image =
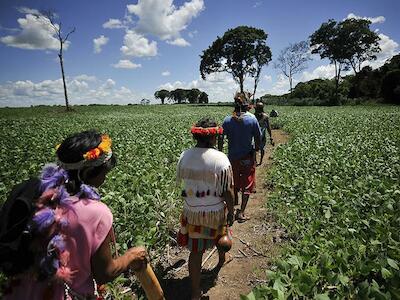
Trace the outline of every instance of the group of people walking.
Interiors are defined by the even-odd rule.
[[[200,299],[201,295],[200,282],[202,255],[206,249],[217,246],[220,260],[214,269],[217,273],[226,261],[226,248],[219,242],[226,236],[231,237],[229,228],[236,219],[240,224],[250,219],[245,212],[250,195],[255,191],[255,167],[262,164],[266,142],[266,132],[268,131],[271,143],[273,143],[268,116],[263,112],[263,103],[256,103],[256,115],[250,113],[249,100],[246,93],[236,93],[235,98],[235,108],[232,115],[225,117],[221,127],[213,119],[203,118],[192,127],[191,132],[196,142],[195,146],[183,152],[179,160],[177,170],[177,177],[178,183],[183,182],[182,196],[184,200],[184,205],[181,217],[181,226],[178,236],[178,242],[181,246],[185,246],[190,250],[189,263],[189,273],[191,280],[191,291],[192,299]],[[228,156],[222,152],[225,137],[228,141]],[[256,159],[257,151],[261,151],[258,165]],[[240,208],[234,210],[235,205],[239,205],[239,196],[241,196]],[[218,150],[214,149],[218,144]]]
[[[85,131],[66,138],[56,149],[57,163],[45,166],[39,178],[15,189],[3,208],[7,211],[7,220],[3,220],[0,236],[1,249],[9,249],[10,260],[1,262],[0,269],[11,278],[3,292],[3,299],[97,299],[97,285],[111,281],[128,269],[140,270],[147,264],[147,253],[143,247],[134,247],[115,259],[112,254],[112,243],[114,236],[112,227],[113,217],[109,208],[101,201],[97,189],[105,180],[107,173],[117,164],[110,137],[94,131]],[[262,164],[267,130],[273,143],[268,117],[263,111],[262,103],[256,104],[256,115],[250,114],[247,94],[237,93],[235,97],[235,108],[233,113],[225,118],[221,126],[209,118],[202,118],[190,129],[196,144],[181,154],[177,166],[177,180],[184,201],[177,243],[190,249],[189,266],[192,299],[201,299],[200,279],[202,256],[205,250],[217,246],[220,260],[214,270],[218,272],[226,261],[226,249],[221,241],[231,237],[229,228],[235,220],[242,223],[249,219],[246,209],[250,194],[255,191],[256,151],[262,151],[258,165]],[[32,208],[21,209],[21,205],[28,197],[32,197]],[[228,156],[223,153],[224,137],[228,139]],[[25,191],[34,186],[32,194],[27,197]],[[240,209],[235,209],[241,195]]]

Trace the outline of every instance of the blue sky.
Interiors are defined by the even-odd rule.
[[[201,80],[199,72],[200,54],[219,36],[229,29],[241,25],[246,25],[261,28],[268,33],[267,43],[271,49],[274,60],[282,49],[292,43],[307,39],[321,24],[329,19],[342,20],[350,16],[370,18],[373,23],[370,28],[377,31],[381,38],[381,52],[378,56],[378,60],[370,63],[374,67],[380,66],[388,58],[399,52],[400,32],[400,22],[398,16],[400,0],[346,0],[316,1],[228,0],[197,0],[175,1],[171,0],[99,1],[1,0],[0,8],[0,106],[28,106],[34,104],[60,104],[64,103],[60,69],[57,56],[58,45],[51,29],[43,18],[34,17],[39,11],[51,9],[60,16],[55,22],[62,22],[62,28],[76,27],[64,52],[64,62],[70,101],[73,104],[104,103],[117,103],[122,104],[137,103],[143,98],[151,99],[154,104],[153,94],[157,89],[197,88],[208,93],[211,101],[231,101],[234,93],[238,88],[229,74],[222,73],[209,76],[206,81]],[[289,86],[288,80],[271,63],[262,72],[257,97],[266,93],[281,94],[287,91]],[[306,70],[295,77],[295,83],[316,78],[328,78],[333,76],[333,68],[328,62],[314,55]]]

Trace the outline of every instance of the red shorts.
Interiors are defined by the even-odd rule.
[[[255,187],[255,160],[253,155],[249,155],[237,160],[232,160],[231,163],[233,172],[235,191],[237,192],[241,191],[245,194],[249,194],[252,193]]]

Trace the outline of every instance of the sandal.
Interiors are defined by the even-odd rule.
[[[248,221],[246,220],[250,220],[250,218],[246,216],[239,210],[236,215],[236,220],[237,218],[238,223],[242,223]]]

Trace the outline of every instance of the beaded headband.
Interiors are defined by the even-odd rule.
[[[66,170],[79,170],[85,167],[96,167],[101,165],[108,161],[112,156],[112,152],[111,148],[112,142],[108,135],[102,135],[101,137],[102,141],[97,147],[90,150],[83,154],[83,160],[73,163],[66,163],[59,160],[56,162],[59,166]],[[60,145],[56,145],[56,149],[58,149]]]
[[[200,135],[204,136],[222,134],[223,132],[223,128],[218,126],[216,127],[207,127],[209,128],[197,127],[193,126],[191,129],[191,133],[196,135]]]

